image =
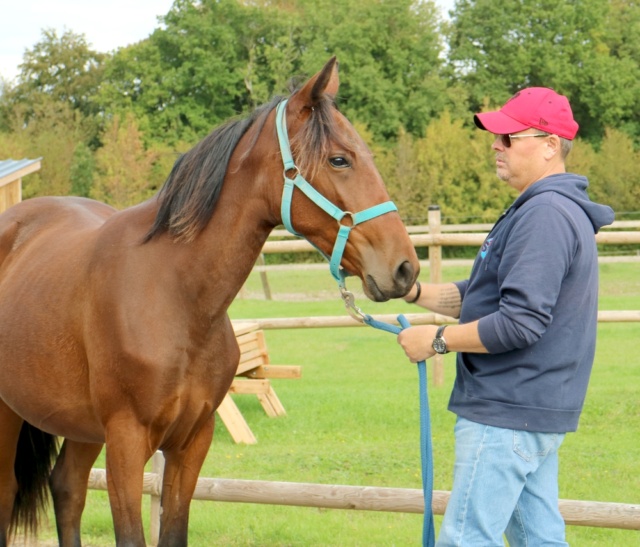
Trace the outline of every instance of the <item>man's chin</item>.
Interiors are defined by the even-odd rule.
[[[505,182],[509,182],[509,177],[507,172],[502,168],[498,167],[496,170],[496,174],[499,179]]]

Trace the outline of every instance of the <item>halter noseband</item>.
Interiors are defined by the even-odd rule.
[[[348,309],[352,308],[361,316],[361,311],[353,305],[353,295],[346,290],[345,277],[348,275],[340,265],[350,232],[357,225],[386,213],[398,210],[393,201],[388,201],[356,213],[342,210],[323,196],[304,179],[294,162],[291,151],[286,125],[286,99],[278,104],[276,112],[276,125],[281,154],[284,166],[284,186],[281,205],[281,215],[284,226],[291,233],[299,237],[305,237],[294,230],[291,220],[291,205],[294,188],[298,188],[314,203],[338,222],[340,226],[333,249],[331,257],[320,251],[329,261],[331,274],[337,282]],[[346,217],[350,217],[352,225],[344,225],[341,220]],[[292,179],[286,174],[290,171],[294,171],[295,175]]]

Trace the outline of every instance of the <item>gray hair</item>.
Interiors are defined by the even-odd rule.
[[[573,145],[573,141],[562,137],[559,137],[561,142],[561,155],[563,160],[566,159],[566,158],[572,149]]]

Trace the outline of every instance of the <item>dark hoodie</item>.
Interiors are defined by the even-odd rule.
[[[611,208],[591,202],[586,192],[588,179],[574,174],[564,173],[550,176],[535,183],[522,193],[498,221],[486,239],[476,259],[469,279],[457,284],[462,296],[461,324],[479,320],[479,335],[489,354],[459,353],[457,357],[457,375],[449,406],[451,411],[472,421],[504,428],[541,432],[562,433],[576,430],[584,401],[594,357],[597,320],[598,278],[597,252],[594,235],[601,227],[612,223],[615,217]]]

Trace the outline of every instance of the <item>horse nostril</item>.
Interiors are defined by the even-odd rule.
[[[396,271],[395,280],[397,284],[409,289],[415,278],[416,273],[412,264],[408,261],[404,261],[399,266]]]

